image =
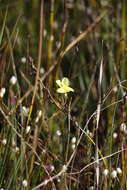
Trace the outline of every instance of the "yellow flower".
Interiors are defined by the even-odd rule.
[[[69,86],[69,79],[68,78],[64,78],[61,80],[56,80],[57,85],[61,88],[59,88],[57,89],[58,94],[59,93],[64,93],[66,96],[68,92],[74,92],[74,90],[70,87]]]

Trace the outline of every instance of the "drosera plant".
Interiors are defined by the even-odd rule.
[[[126,102],[123,103],[121,96],[121,88],[126,89],[127,82],[126,77],[126,17],[127,9],[125,5],[127,0],[122,0],[117,3],[113,0],[91,1],[78,0],[58,1],[53,0],[49,1],[24,1],[19,2],[14,0],[14,2],[8,1],[1,1],[0,6],[0,23],[2,27],[0,31],[0,140],[0,186],[1,190],[10,189],[23,190],[36,189],[57,190],[61,189],[78,190],[90,189],[93,190],[97,189],[97,183],[95,171],[97,165],[99,169],[98,178],[98,189],[107,190],[116,189],[114,190],[126,189],[127,185],[126,138],[127,131],[126,114]],[[97,87],[98,81],[98,72],[102,49],[103,48],[103,71],[102,84],[100,89],[102,98],[100,111],[100,119],[98,119],[98,127],[96,127],[97,105],[99,92]],[[44,3],[44,16],[38,17],[40,6],[40,2]],[[38,26],[40,17],[44,19],[44,26],[40,30]],[[97,147],[98,157],[95,157],[95,148],[97,144],[96,138],[96,130],[98,134],[98,145]],[[38,42],[40,43],[38,61],[36,52],[38,51],[37,46]],[[44,36],[43,40],[38,38],[39,30],[41,31],[40,36]],[[71,87],[69,79],[73,79],[73,88]],[[45,84],[41,89],[41,82]],[[53,28],[56,22],[58,27]],[[19,10],[23,11],[19,16]],[[103,40],[104,48],[101,46]],[[58,76],[64,76],[60,79]]]
[[[69,86],[69,79],[64,77],[64,78],[61,79],[63,80],[56,80],[56,82],[59,87],[57,90],[58,93],[61,93],[65,95],[65,97],[67,97],[67,93],[72,92],[74,92],[74,89],[70,87]]]

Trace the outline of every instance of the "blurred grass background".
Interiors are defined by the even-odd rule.
[[[31,0],[20,1],[12,0],[4,1],[0,0],[0,88],[6,88],[5,96],[0,99],[0,163],[0,187],[7,190],[33,189],[37,189],[78,190],[89,190],[96,189],[105,190],[114,189],[127,190],[127,156],[126,152],[127,144],[126,113],[127,109],[126,104],[127,48],[126,44],[127,20],[127,5],[126,0],[114,1],[116,0],[60,0],[62,1],[48,0],[41,1]],[[65,77],[69,78],[70,86],[74,89],[74,93],[70,93],[66,100],[63,95],[56,92],[57,87],[56,80]],[[53,176],[57,176],[54,180],[37,187],[37,185]],[[117,173],[117,177],[112,178],[112,172],[118,168],[121,168],[122,174]],[[38,53],[40,49],[39,42],[42,43],[42,48],[41,65],[39,66],[39,58]],[[12,76],[17,77],[17,82],[14,86],[9,82]],[[58,174],[67,163],[67,171],[57,177]],[[103,161],[88,165],[96,160],[97,156]],[[103,171],[107,168],[109,172],[108,176],[103,175]],[[43,28],[40,27],[40,20],[42,17]],[[42,42],[39,38],[42,31],[43,37]],[[97,112],[98,105],[100,104],[101,110]],[[102,79],[99,84],[99,78],[102,73]],[[27,179],[27,186],[22,182]],[[81,168],[89,166],[81,172]],[[99,124],[96,123],[99,114]],[[103,158],[109,154],[109,159]],[[30,131],[27,133],[28,126],[30,126]],[[41,4],[44,10],[41,13]],[[39,76],[37,77],[37,70],[39,70]],[[73,156],[70,163],[69,162],[72,154]],[[76,42],[78,37],[82,38]],[[69,45],[73,46],[68,50]],[[29,109],[28,114],[25,108]],[[101,63],[103,66],[101,72]],[[110,155],[116,153],[113,157]],[[84,37],[80,37],[85,33]],[[38,82],[35,84],[36,78]]]

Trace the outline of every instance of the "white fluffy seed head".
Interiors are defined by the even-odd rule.
[[[71,146],[72,150],[75,150],[76,146],[77,145],[73,144]]]
[[[119,136],[118,135],[115,131],[113,134],[113,138],[115,139]]]
[[[71,143],[74,144],[76,143],[76,137],[74,137],[71,139]]]
[[[41,118],[42,114],[42,110],[40,110],[37,112],[37,116],[35,120],[35,123],[38,123],[40,118]]]
[[[18,153],[19,153],[19,147],[15,147],[15,152]]]
[[[3,98],[6,91],[6,89],[4,87],[0,89],[0,98]]]
[[[118,91],[118,87],[116,86],[114,86],[113,89],[114,92],[117,92]]]
[[[26,63],[26,57],[22,57],[21,60],[22,63]]]
[[[52,41],[54,40],[54,36],[52,34],[50,37],[51,42]]]
[[[24,116],[28,116],[29,110],[29,108],[27,108],[24,106],[23,105],[22,110]]]
[[[45,71],[43,67],[41,67],[40,70],[40,74],[44,74],[45,72]]]
[[[60,183],[60,178],[59,179],[58,177],[57,182]]]
[[[31,129],[31,126],[27,126],[26,129],[25,133],[26,132],[27,135],[30,131]]]
[[[42,149],[42,154],[45,154],[46,152],[46,150],[44,149]]]
[[[67,168],[66,165],[63,165],[63,169],[62,167],[63,173],[66,172]]]
[[[86,132],[88,136],[92,137],[93,136],[91,132],[90,133],[89,129],[87,129]]]
[[[38,113],[38,114],[39,119],[42,115],[42,110],[39,110]]]
[[[126,124],[124,123],[123,122],[120,126],[120,130],[123,132],[127,131],[126,130]]]
[[[36,117],[35,122],[36,123],[38,123],[39,119],[39,117]]]
[[[2,142],[3,145],[6,145],[7,143],[7,139],[3,139]]]
[[[113,170],[111,174],[112,179],[113,178],[116,178],[117,176],[117,171],[115,170]]]
[[[109,170],[107,169],[106,168],[103,172],[103,175],[106,176],[109,174]]]
[[[51,168],[51,172],[54,171],[55,168],[52,164]]]
[[[59,130],[57,130],[56,133],[57,136],[61,136],[61,131]]]
[[[118,168],[116,169],[118,174],[121,174],[122,172],[121,168]]]
[[[13,75],[10,79],[10,81],[11,85],[15,85],[17,81],[17,78],[14,76]]]
[[[57,41],[56,43],[56,47],[59,48],[61,47],[61,42]]]
[[[28,185],[28,183],[26,179],[22,181],[22,185],[25,187],[29,186]]]

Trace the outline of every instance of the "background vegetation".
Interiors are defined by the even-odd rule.
[[[1,190],[41,189],[52,190],[92,190],[96,189],[105,190],[127,190],[127,142],[126,113],[127,109],[126,105],[127,61],[126,43],[127,21],[127,5],[126,0],[46,0],[42,1],[32,0],[12,0],[4,1],[0,0],[0,5],[0,109],[0,186]],[[57,87],[56,80],[60,80],[66,76],[70,81],[70,86],[75,90],[66,96],[57,92]]]

